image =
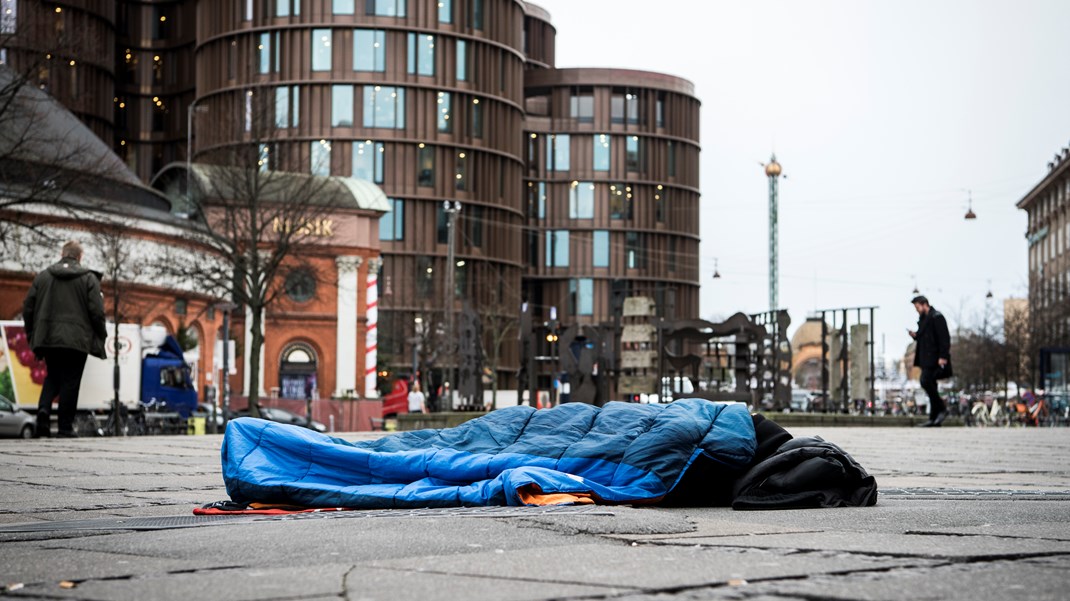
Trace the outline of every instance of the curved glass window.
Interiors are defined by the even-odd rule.
[[[593,167],[595,171],[609,171],[611,159],[610,136],[606,134],[597,134],[593,136]]]

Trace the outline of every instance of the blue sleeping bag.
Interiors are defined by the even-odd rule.
[[[745,407],[689,398],[662,406],[611,402],[601,408],[574,402],[543,411],[524,406],[498,410],[454,428],[397,433],[374,441],[350,442],[294,426],[246,417],[229,422],[221,451],[224,478],[228,494],[236,503],[267,503],[311,507],[398,508],[542,504],[586,502],[613,503],[654,502],[665,496],[700,455],[731,470],[744,470],[753,459],[757,443],[752,418]]]

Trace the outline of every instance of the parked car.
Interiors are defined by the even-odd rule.
[[[279,408],[260,407],[261,418],[281,423],[295,425],[312,429],[318,432],[325,433],[327,430],[327,426],[319,422],[313,420],[310,425],[307,418]],[[237,412],[236,417],[248,417],[250,412],[246,409]]]
[[[0,436],[7,437],[17,437],[27,439],[34,437],[36,425],[36,417],[20,409],[10,400],[0,394]]]
[[[804,412],[809,411],[813,395],[809,391],[805,390],[795,389],[792,393],[790,404],[790,410],[793,412]]]

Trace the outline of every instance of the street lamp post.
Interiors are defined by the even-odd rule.
[[[208,107],[197,104],[198,99],[194,99],[187,107],[187,136],[186,159],[186,200],[188,205],[192,205],[192,190],[191,185],[192,179],[191,174],[193,149],[192,147],[193,115],[194,111],[203,113],[208,111]]]
[[[451,201],[447,200],[442,203],[447,216],[447,255],[445,297],[444,308],[447,320],[446,342],[450,350],[448,354],[454,362],[454,366],[449,368],[450,377],[446,379],[448,386],[446,387],[448,408],[453,410],[453,398],[457,385],[455,381],[457,354],[452,351],[454,347],[454,278],[456,266],[455,261],[455,240],[456,218],[462,207],[460,201]]]

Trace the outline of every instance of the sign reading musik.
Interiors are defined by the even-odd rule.
[[[319,218],[297,223],[295,229],[295,224],[293,220],[276,217],[273,219],[272,228],[274,233],[295,233],[302,235],[321,237],[333,237],[334,233],[334,223],[332,219],[326,218]]]

